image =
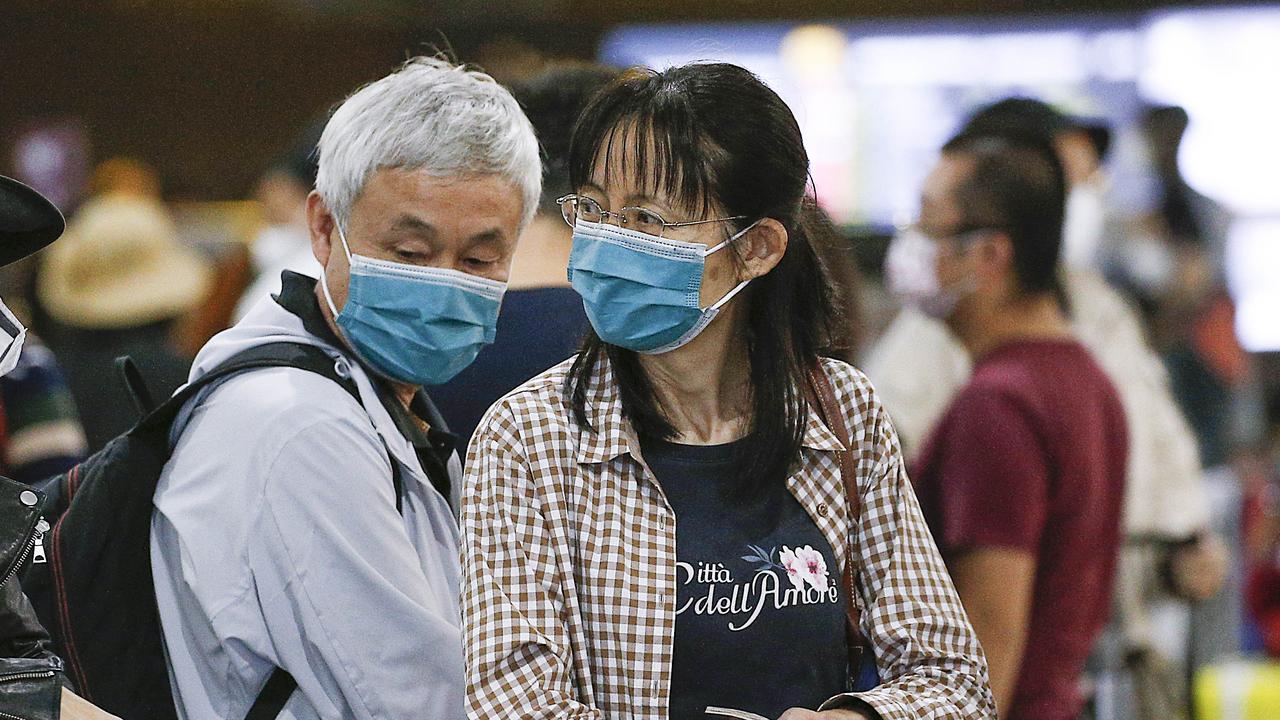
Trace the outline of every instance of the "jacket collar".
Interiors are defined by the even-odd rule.
[[[639,459],[639,439],[631,422],[625,418],[616,376],[607,357],[601,355],[592,373],[586,396],[586,415],[590,428],[578,428],[577,462],[585,464],[606,462],[620,455],[629,453]],[[806,410],[806,425],[801,446],[812,450],[834,452],[846,449],[823,422],[814,408],[810,405]]]
[[[441,415],[424,391],[419,390],[407,410],[396,398],[385,382],[370,370],[366,369],[366,374],[370,381],[381,406],[386,412],[391,423],[412,448],[427,477],[446,499],[452,496],[452,481],[446,468],[457,444],[457,438],[449,432]],[[345,350],[347,354],[358,362],[359,358],[333,330],[323,315],[315,291],[318,280],[286,269],[281,276],[281,292],[272,296],[277,304],[300,320],[305,331],[328,345]],[[425,432],[411,415],[427,422],[428,428]],[[402,464],[412,467],[405,457],[400,457]]]

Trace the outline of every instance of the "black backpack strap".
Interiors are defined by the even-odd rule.
[[[201,377],[189,383],[142,421],[139,427],[155,424],[171,425],[184,406],[201,391],[212,384],[242,371],[271,367],[292,367],[316,373],[339,384],[359,403],[363,404],[356,384],[351,375],[345,359],[333,357],[330,352],[318,346],[285,341],[256,346],[237,354]],[[403,481],[401,469],[384,441],[384,446],[391,466],[396,510],[403,514]]]
[[[140,422],[139,428],[159,425],[171,425],[185,405],[206,387],[240,372],[253,369],[273,367],[291,367],[306,370],[323,376],[337,383],[360,403],[359,391],[347,368],[345,359],[335,358],[326,350],[317,346],[292,342],[276,342],[253,347],[235,355],[206,374],[187,384]]]
[[[244,720],[274,720],[281,712],[297,686],[296,682],[292,675],[282,668],[276,667],[268,679],[246,715]]]
[[[153,396],[136,364],[130,356],[117,357],[114,364],[118,374],[138,413],[139,419],[153,412],[156,407]]]

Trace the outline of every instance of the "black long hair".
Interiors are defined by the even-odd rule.
[[[799,453],[806,427],[805,376],[832,334],[837,312],[835,293],[812,243],[835,241],[814,236],[820,232],[809,188],[808,158],[796,119],[781,98],[749,71],[731,64],[695,63],[658,72],[636,68],[626,72],[597,95],[580,116],[570,143],[569,170],[571,185],[579,189],[591,179],[594,162],[617,157],[623,170],[647,190],[658,191],[691,212],[744,216],[725,232],[735,232],[762,217],[773,218],[782,224],[790,234],[786,252],[772,271],[750,283],[740,302],[746,303],[751,413],[749,437],[737,459],[745,493],[763,489],[769,482],[782,482]],[[589,428],[586,410],[588,387],[602,354],[608,357],[618,381],[624,414],[640,435],[669,439],[677,434],[634,352],[602,342],[592,331],[572,367],[566,385],[576,420]]]

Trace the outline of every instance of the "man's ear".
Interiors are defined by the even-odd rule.
[[[755,279],[767,274],[780,262],[786,251],[789,239],[788,231],[780,222],[772,218],[764,218],[740,238],[740,256],[748,278]]]
[[[1006,279],[1016,284],[1013,243],[1008,234],[1002,231],[989,231],[986,235],[976,242],[971,250],[976,260],[973,270],[981,283],[985,285]]]
[[[312,190],[307,198],[305,208],[313,254],[322,267],[327,267],[330,254],[332,250],[332,238],[335,232],[336,221],[318,191]]]

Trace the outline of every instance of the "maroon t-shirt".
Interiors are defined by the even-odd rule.
[[[1017,341],[994,350],[977,363],[970,383],[961,391],[926,444],[912,476],[924,515],[947,562],[967,550],[985,547],[1023,550],[1035,556],[1036,572],[1027,639],[1012,706],[1001,713],[1004,720],[1071,720],[1081,708],[1079,681],[1092,646],[1107,619],[1120,536],[1127,448],[1126,418],[1115,389],[1084,348],[1075,341]]]

